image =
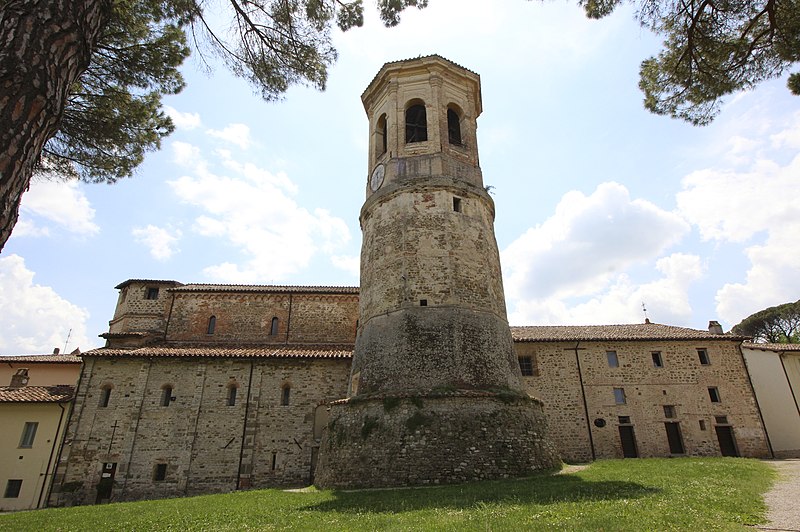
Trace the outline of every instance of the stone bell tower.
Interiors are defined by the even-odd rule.
[[[553,468],[560,462],[547,438],[541,403],[524,393],[507,319],[498,251],[493,229],[494,203],[483,185],[476,140],[476,120],[482,110],[479,75],[436,55],[385,64],[362,96],[370,127],[369,172],[360,220],[362,230],[360,320],[347,398],[333,404],[315,481],[322,487],[365,487],[428,484],[527,475],[536,470]]]

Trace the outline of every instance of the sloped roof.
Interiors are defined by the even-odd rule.
[[[514,341],[521,342],[583,341],[597,340],[629,341],[640,340],[721,340],[742,341],[748,337],[726,334],[720,335],[711,333],[705,330],[699,330],[653,323],[638,324],[569,326],[522,326],[510,327]]]
[[[172,280],[141,279],[129,279],[114,287],[117,289],[121,289],[133,283],[142,283],[154,285],[167,285],[180,286],[182,283]]]
[[[282,359],[289,358],[294,359],[307,358],[348,359],[352,357],[352,346],[279,346],[257,345],[226,345],[212,346],[205,345],[155,346],[147,346],[133,349],[115,348],[101,348],[85,352],[81,356],[88,357],[145,357],[176,358],[207,357],[234,358],[269,358]]]
[[[55,386],[26,386],[18,388],[6,387],[0,387],[0,403],[33,402],[33,403],[46,402],[68,402],[74,397],[75,386],[63,385]]]
[[[60,354],[56,355],[52,354],[47,355],[34,355],[12,356],[0,356],[0,363],[23,363],[27,364],[32,363],[47,363],[80,364],[82,359],[78,356],[70,354]]]
[[[173,292],[235,292],[239,293],[244,292],[293,293],[347,294],[359,295],[359,288],[350,286],[292,286],[270,285],[244,285],[222,284],[187,284],[169,290]]]
[[[742,345],[743,348],[757,349],[759,350],[779,352],[792,351],[796,351],[800,352],[800,344],[786,344],[766,343],[762,343],[744,342]]]

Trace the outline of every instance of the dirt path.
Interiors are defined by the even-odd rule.
[[[771,460],[767,462],[777,469],[779,476],[777,481],[770,491],[765,495],[764,500],[768,507],[767,517],[769,521],[767,525],[756,527],[761,530],[800,532],[800,459],[786,459],[784,460]]]

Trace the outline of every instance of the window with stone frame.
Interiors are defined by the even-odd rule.
[[[208,335],[212,335],[215,333],[216,323],[217,320],[215,315],[213,315],[209,317],[207,327],[207,333]]]
[[[701,365],[709,365],[711,364],[709,356],[707,349],[703,348],[697,348],[698,357]]]
[[[376,150],[376,156],[380,156],[387,152],[387,114],[383,114],[378,118],[377,123],[375,144]]]
[[[405,112],[405,139],[407,143],[423,142],[428,140],[427,129],[426,109],[424,103],[417,103],[407,108]]]
[[[154,466],[153,480],[158,482],[166,480],[167,467],[167,463],[159,463]]]
[[[617,404],[626,404],[626,397],[625,393],[624,388],[613,388],[613,392],[616,405]]]
[[[709,399],[710,397],[711,402],[716,403],[717,403],[721,402],[721,398],[717,387],[708,387]]]
[[[615,368],[619,367],[619,362],[617,352],[613,350],[608,350],[610,351],[606,351],[607,362],[609,367]]]
[[[227,403],[226,401],[227,406],[235,406],[237,397],[238,390],[238,386],[234,383],[233,383],[228,386],[227,395]]]
[[[447,112],[448,136],[448,140],[451,145],[462,146],[463,142],[462,139],[459,113],[451,107],[448,107]]]
[[[673,405],[663,405],[664,417],[667,418],[674,418],[676,417],[676,413],[675,406]]]
[[[270,336],[278,336],[279,321],[278,317],[273,317],[271,321]]]
[[[113,385],[107,384],[101,387],[99,403],[98,404],[99,407],[104,408],[108,407],[110,402],[110,398],[112,393]]]
[[[162,387],[162,394],[161,398],[160,405],[164,407],[168,407],[174,399],[173,394],[173,389],[171,385],[166,385]]]
[[[652,361],[655,368],[662,368],[664,365],[662,355],[660,351],[652,351],[651,354]]]
[[[519,356],[518,361],[520,369],[522,376],[535,376],[536,374],[535,362],[534,357],[529,355]]]
[[[287,384],[282,387],[281,392],[281,400],[280,402],[281,406],[287,406],[290,404],[290,400],[291,386]]]
[[[159,288],[157,287],[147,287],[145,297],[145,299],[150,300],[154,300],[158,299],[159,292]]]

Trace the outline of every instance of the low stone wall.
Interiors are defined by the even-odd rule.
[[[546,436],[546,424],[540,401],[510,393],[456,392],[445,395],[431,395],[419,397],[380,397],[337,402],[332,405],[330,421],[323,437],[315,480],[317,486],[325,488],[350,488],[403,486],[454,483],[478,480],[528,476],[534,472],[558,468],[561,460]]]

